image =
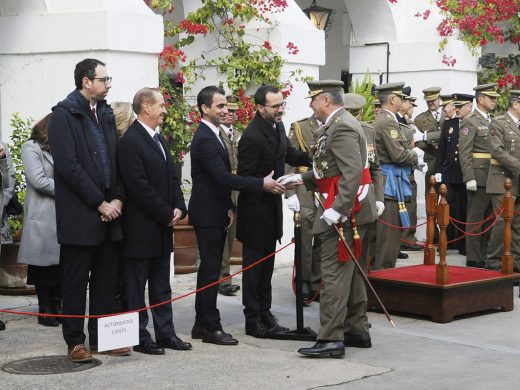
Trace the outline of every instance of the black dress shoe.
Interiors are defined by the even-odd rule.
[[[407,244],[405,245],[401,245],[401,247],[403,250],[410,251],[420,251],[424,250],[424,246],[419,245],[415,244]]]
[[[372,347],[370,334],[368,333],[364,333],[359,335],[355,335],[347,333],[345,333],[344,336],[344,343],[345,347],[366,348],[370,348]]]
[[[185,342],[175,335],[168,338],[158,339],[157,341],[157,345],[162,348],[168,348],[176,350],[189,350],[193,347],[192,346],[189,342]]]
[[[307,293],[304,293],[303,296],[304,304],[309,304],[312,302],[319,302],[320,298],[319,292],[315,291],[311,291]]]
[[[398,259],[407,259],[409,258],[408,254],[405,253],[401,251],[400,250],[397,256]]]
[[[470,261],[466,261],[466,266],[468,267],[485,268],[485,261],[468,260]]]
[[[246,335],[247,335],[258,338],[267,338],[269,334],[269,330],[263,322],[257,321],[253,322],[246,322],[245,331]]]
[[[138,345],[134,346],[133,349],[136,352],[152,355],[161,355],[165,354],[165,350],[159,346],[151,340],[146,340],[148,341],[143,342]]]
[[[194,339],[202,339],[204,335],[207,331],[206,329],[197,325],[194,325],[191,331],[191,338]]]
[[[6,328],[6,326],[4,322],[0,320],[0,331],[5,330]]]
[[[205,343],[210,343],[220,345],[237,345],[238,341],[232,335],[225,332],[221,330],[215,331],[208,331],[203,335],[202,340]]]
[[[268,330],[269,333],[275,333],[289,331],[289,328],[280,325],[276,317],[269,312],[266,314],[261,315],[261,320]]]
[[[343,341],[317,341],[313,347],[305,348],[300,348],[298,351],[300,354],[311,357],[325,357],[340,358],[345,355],[345,350],[344,346]]]
[[[240,290],[240,286],[232,284],[227,284],[229,285],[223,285],[219,286],[218,290],[220,294],[227,296],[234,296]]]

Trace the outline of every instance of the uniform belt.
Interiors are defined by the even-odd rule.
[[[296,172],[302,174],[300,173],[305,173],[307,172],[309,168],[304,166],[299,166],[298,168],[297,166]]]
[[[473,158],[482,159],[491,159],[491,154],[489,153],[484,153],[474,152],[473,154]]]
[[[495,165],[499,166],[501,165],[500,162],[496,161],[498,160],[492,159],[491,158],[490,163],[491,165]]]

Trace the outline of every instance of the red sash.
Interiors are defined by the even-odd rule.
[[[329,209],[332,205],[339,190],[339,181],[340,177],[338,174],[337,176],[320,179],[315,180],[320,193],[327,194],[327,198],[324,203],[325,209]],[[360,256],[361,252],[361,240],[357,230],[357,226],[355,218],[355,214],[362,208],[358,199],[359,191],[355,199],[353,208],[349,217],[350,219],[353,232],[354,246],[354,254],[356,258]],[[344,243],[338,237],[338,262],[345,262],[349,260],[350,256]],[[368,185],[372,183],[370,172],[368,168],[363,168],[360,186]],[[342,234],[342,229],[340,226],[340,231]]]

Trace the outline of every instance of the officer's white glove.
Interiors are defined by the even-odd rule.
[[[433,176],[435,177],[436,183],[441,183],[442,181],[442,175],[441,173],[437,173]]]
[[[470,181],[466,182],[466,187],[468,191],[473,191],[473,192],[477,191],[477,184],[476,180],[468,180]]]
[[[385,209],[385,205],[384,202],[380,201],[376,201],[377,214],[379,218],[382,215]]]
[[[287,205],[290,210],[294,212],[299,212],[300,210],[300,204],[297,195],[293,195],[288,198],[287,199]]]
[[[417,130],[414,134],[413,136],[414,142],[426,141],[425,140],[425,133],[423,133]]]
[[[329,226],[337,223],[341,220],[342,221],[346,220],[347,217],[342,215],[335,210],[331,208],[325,210],[321,217]]]
[[[419,159],[422,159],[424,156],[424,151],[421,149],[417,147],[414,147],[412,150],[416,153]]]
[[[301,184],[302,182],[302,178],[301,174],[290,174],[279,177],[276,181],[284,186],[291,183]]]

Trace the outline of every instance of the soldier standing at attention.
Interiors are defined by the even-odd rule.
[[[381,165],[384,177],[384,185],[385,209],[380,218],[391,225],[401,226],[399,211],[399,199],[404,200],[412,195],[409,178],[413,165],[424,166],[423,156],[424,152],[415,146],[412,150],[407,140],[401,130],[396,115],[401,106],[404,95],[402,91],[404,82],[382,84],[378,87],[379,99],[382,105],[382,111],[374,123],[376,138],[376,149]],[[375,269],[395,267],[396,259],[399,251],[401,231],[378,221],[377,230],[375,261]]]
[[[463,119],[460,125],[461,129],[459,135],[459,153],[464,182],[468,191],[467,218],[468,223],[480,222],[485,218],[486,212],[491,202],[491,197],[486,191],[486,187],[491,156],[491,150],[489,126],[491,120],[490,113],[495,108],[497,99],[500,95],[496,91],[496,82],[475,87],[477,106],[472,114]],[[487,241],[481,236],[467,236],[466,241],[467,258],[466,265],[476,267],[484,267],[487,250]],[[473,234],[481,232],[482,226],[467,225],[467,231],[471,230]]]
[[[428,165],[428,170],[425,175],[425,191],[429,191],[429,176],[435,174],[435,158],[437,154],[438,142],[445,118],[441,105],[440,92],[442,88],[436,87],[431,87],[423,90],[424,98],[428,106],[428,110],[418,115],[414,120],[415,124],[421,133],[415,133],[414,138],[416,146],[424,150],[425,154],[424,160]]]
[[[241,136],[241,132],[234,128],[234,125],[237,121],[238,99],[234,96],[226,96],[227,102],[228,113],[226,117],[226,122],[219,126],[220,135],[227,150],[231,166],[231,173],[236,175],[238,162],[237,156],[238,150],[238,142]],[[222,264],[219,279],[222,279],[230,275],[230,259],[236,231],[236,215],[231,225],[227,230],[227,234],[222,257]],[[233,296],[240,290],[240,286],[232,283],[231,278],[220,283],[218,290],[220,294],[228,296]],[[237,205],[238,191],[233,190],[231,194],[234,209]]]
[[[306,190],[304,186],[299,186],[292,190],[287,190],[285,195],[287,199],[287,205],[292,212],[300,211],[301,219],[302,272],[303,292],[304,304],[308,304],[312,301],[319,301],[319,294],[321,281],[320,270],[320,242],[318,237],[313,237],[312,229],[316,214],[317,208],[313,196],[313,192]],[[316,142],[320,131],[320,124],[313,114],[311,117],[295,122],[291,126],[288,138],[292,146],[296,149],[305,152],[309,152]],[[305,166],[296,167],[296,172],[301,174],[307,172],[309,168]],[[293,170],[288,165],[286,171]]]
[[[453,94],[453,102],[456,112],[456,116],[445,120],[439,141],[439,146],[435,169],[435,176],[437,183],[444,183],[448,189],[446,200],[450,207],[450,216],[465,223],[466,218],[467,192],[463,180],[459,157],[459,136],[460,122],[461,118],[471,112],[472,104],[474,96],[465,94]],[[466,255],[465,242],[465,238],[462,238],[447,247],[457,249],[460,254]],[[447,233],[448,241],[456,239],[462,234],[450,224],[447,228]]]
[[[366,100],[363,96],[353,93],[348,93],[344,95],[344,103],[345,109],[351,113],[355,119],[359,121],[363,129],[367,144],[367,150],[369,170],[372,183],[367,186],[362,187],[361,193],[358,191],[360,201],[361,209],[355,217],[362,246],[361,254],[358,261],[368,274],[369,265],[374,256],[375,251],[376,229],[377,228],[376,219],[384,212],[384,199],[383,176],[375,148],[375,135],[373,126],[361,121],[360,120],[363,114],[363,109],[366,104]],[[345,347],[367,348],[371,348],[371,338],[368,332],[360,334],[354,334],[350,331],[352,313],[356,314],[356,308],[364,304],[363,310],[366,314],[366,300],[364,300],[365,295],[358,293],[350,293],[347,305],[347,316],[345,320],[344,330],[345,332],[344,343]],[[357,302],[355,298],[363,300],[361,302]]]
[[[511,191],[515,201],[515,210],[520,209],[519,185],[520,165],[520,90],[510,90],[508,109],[506,113],[492,120],[489,127],[490,131],[491,158],[486,190],[491,196],[493,209],[500,208],[504,192],[504,181],[508,178],[512,180],[513,186]],[[504,251],[504,221],[501,217],[493,229],[489,246],[488,257],[486,268],[495,269],[500,269],[500,261]],[[511,243],[511,250],[513,257],[513,264],[515,273],[520,271],[520,235],[520,216],[515,213],[511,226],[513,239]]]
[[[298,174],[290,177],[286,183],[302,184],[302,178],[308,190],[318,190],[324,203],[325,211],[320,207],[314,223],[313,233],[319,236],[321,243],[321,261],[322,287],[320,297],[320,328],[314,346],[299,349],[299,353],[311,357],[343,357],[345,353],[344,341],[345,335],[344,323],[347,315],[347,303],[352,293],[361,295],[352,299],[359,304],[350,308],[350,325],[349,332],[353,335],[368,335],[368,323],[366,315],[366,292],[363,280],[343,245],[338,240],[338,236],[333,224],[342,229],[347,243],[351,246],[354,240],[353,219],[359,208],[358,192],[361,186],[371,183],[368,165],[367,145],[363,130],[357,120],[344,109],[342,81],[325,80],[309,82],[311,106],[317,119],[324,123],[320,136],[314,148],[313,169],[302,175]]]

